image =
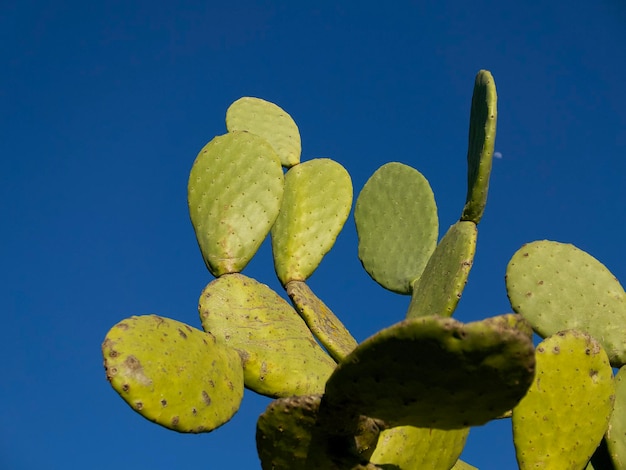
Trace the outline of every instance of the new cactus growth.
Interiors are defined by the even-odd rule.
[[[359,344],[306,282],[332,248],[350,213],[353,195],[351,177],[340,164],[325,157],[301,162],[300,131],[291,116],[279,106],[259,98],[243,97],[226,110],[226,134],[216,136],[201,150],[191,168],[188,185],[188,202],[190,217],[205,265],[216,278],[204,288],[197,306],[204,331],[158,315],[130,316],[107,332],[102,348],[107,378],[116,392],[135,410],[151,421],[180,432],[209,432],[227,422],[238,411],[244,387],[275,399],[257,421],[256,446],[262,469],[334,469],[467,470],[475,468],[459,459],[471,427],[512,415],[520,468],[578,469],[597,462],[601,451],[618,468],[625,468],[624,373],[619,373],[615,392],[610,364],[622,367],[626,358],[626,302],[623,289],[603,265],[574,247],[550,242],[528,244],[515,254],[507,269],[507,291],[515,312],[465,324],[451,318],[459,302],[474,260],[479,222],[485,210],[496,130],[497,100],[494,78],[484,69],[476,77],[470,112],[467,195],[461,215],[439,242],[439,222],[434,194],[425,176],[406,164],[392,161],[375,171],[356,199],[354,218],[358,235],[358,255],[365,270],[381,287],[412,297],[406,315],[400,313],[390,325]],[[286,296],[241,273],[270,233],[275,270]],[[547,338],[536,352],[532,342],[533,330]]]

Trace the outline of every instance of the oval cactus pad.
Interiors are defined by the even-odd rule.
[[[283,199],[278,217],[271,230],[273,255],[276,272],[283,285],[292,280],[305,281],[319,265],[324,256],[332,247],[350,212],[353,194],[351,179],[347,171],[337,162],[325,158],[311,160],[291,168],[286,172]]]
[[[536,351],[536,376],[527,394],[513,410],[512,421],[517,460],[521,470],[542,468],[549,469],[583,469],[606,432],[613,405],[614,389],[612,370],[605,352],[598,342],[585,333],[569,330],[549,337],[538,345]]]
[[[422,274],[413,287],[412,299],[407,314],[407,318],[432,315],[451,316],[456,308],[466,284],[473,261],[476,249],[477,231],[476,224],[468,221],[459,221],[451,227],[438,245],[428,262]]]
[[[239,351],[243,359],[245,385],[258,393],[273,397],[322,393],[327,378],[335,368],[335,363],[318,344],[302,319],[288,303],[269,287],[241,274],[231,274],[222,276],[208,284],[200,297],[199,310],[203,328],[217,337],[218,341]]]
[[[523,397],[533,378],[534,370],[534,349],[530,338],[525,334],[500,322],[478,322],[463,324],[450,318],[431,316],[406,320],[381,331],[363,342],[339,365],[328,381],[323,400],[328,402],[330,408],[338,412],[360,414],[383,420],[390,426],[406,425],[445,429],[456,429],[483,424],[509,410]]]
[[[457,461],[465,445],[469,432],[469,428],[446,430],[423,428],[408,426],[399,426],[382,431],[376,449],[370,460],[381,468],[396,468],[404,470],[441,469],[450,469]]]
[[[203,148],[197,157],[191,170],[188,185],[188,205],[191,219],[204,260],[211,273],[217,277],[225,273],[240,272],[252,258],[267,235],[278,214],[282,198],[284,179],[279,159],[270,145],[263,138],[244,132],[234,132],[216,137]]]
[[[494,79],[490,72],[481,69],[476,77],[470,113],[469,139],[467,159],[468,163],[468,188],[465,206],[461,218],[478,224],[483,214],[487,198],[496,134],[497,108],[497,97]]]
[[[609,422],[609,426],[606,435],[606,440],[609,454],[616,470],[621,470],[626,469],[626,367],[622,367],[615,376],[615,398],[614,409]]]
[[[358,255],[365,269],[372,278],[384,287],[397,293],[410,294],[412,283],[419,278],[436,246],[438,235],[438,218],[434,195],[428,181],[416,170],[404,164],[393,162],[381,166],[367,181],[357,199],[354,216],[358,235]]]
[[[626,363],[626,295],[623,288],[615,277],[604,265],[587,253],[570,244],[544,240],[530,243],[523,246],[513,255],[506,269],[506,288],[513,310],[523,315],[529,322],[537,333],[544,338],[563,330],[574,329],[587,332],[602,344],[615,368]]]
[[[228,421],[238,409],[243,396],[244,385],[241,358],[236,351],[218,343],[214,336],[177,321],[153,315],[129,317],[113,327],[107,334],[102,347],[107,378],[117,393],[136,411],[149,420],[175,431],[195,433],[211,431]]]
[[[261,136],[270,143],[279,157],[283,166],[290,167],[299,163],[301,152],[301,140],[298,128],[291,116],[278,106],[262,99],[251,97],[243,97],[231,104],[226,113],[226,124],[228,132],[237,131],[244,131]]]

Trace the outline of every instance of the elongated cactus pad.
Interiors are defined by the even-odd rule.
[[[434,196],[428,181],[416,170],[404,164],[393,162],[384,165],[377,170],[366,183],[357,199],[354,216],[359,239],[358,254],[365,269],[374,280],[387,289],[404,294],[410,294],[413,282],[419,278],[436,246],[438,235],[438,218]]]
[[[542,468],[549,469],[575,470],[584,468],[606,432],[612,410],[615,391],[611,368],[607,355],[598,342],[586,333],[570,330],[548,337],[536,347],[537,365],[536,377],[526,395],[513,410],[512,423],[517,460],[521,470]]]
[[[291,116],[278,106],[262,99],[251,97],[243,97],[231,104],[226,113],[226,125],[229,132],[236,131],[244,131],[261,136],[270,143],[279,157],[283,166],[290,167],[299,163],[301,152],[301,140],[298,128]]]
[[[616,470],[626,470],[626,367],[622,367],[615,377],[615,397],[614,410],[612,414],[606,436],[606,441],[610,457]]]
[[[477,233],[476,223],[466,221],[459,221],[451,227],[438,245],[428,262],[421,276],[414,286],[410,305],[407,314],[407,318],[432,315],[451,316],[456,308],[467,280],[473,261],[476,247]]]
[[[153,315],[129,317],[113,327],[107,334],[102,347],[107,378],[118,394],[136,411],[149,420],[175,431],[195,433],[211,431],[228,421],[238,409],[243,395],[244,386],[241,359],[236,351],[217,342],[214,336],[177,321]]]
[[[225,273],[240,272],[252,258],[267,235],[278,214],[282,198],[284,179],[279,159],[270,145],[262,138],[246,132],[234,132],[216,137],[203,148],[197,157],[191,170],[188,185],[188,205],[191,219],[204,260],[211,273],[217,277]]]
[[[283,200],[278,217],[271,230],[273,254],[276,272],[283,285],[292,280],[305,281],[318,266],[324,256],[332,247],[350,212],[353,192],[351,179],[347,171],[337,162],[325,158],[311,160],[290,168],[286,174]]]
[[[341,322],[334,314],[312,291],[303,281],[291,281],[285,286],[288,294],[294,306],[300,315],[305,321],[310,330],[336,361],[341,361],[357,346],[357,342]]]
[[[529,337],[517,329],[495,322],[478,322],[463,324],[450,318],[431,316],[406,320],[381,331],[363,342],[340,364],[328,380],[323,400],[338,414],[362,414],[385,421],[390,426],[407,425],[445,429],[455,429],[483,424],[510,409],[522,398],[533,379],[534,369],[534,348]]]
[[[376,449],[370,460],[383,468],[390,466],[404,470],[421,470],[425,469],[440,470],[449,470],[457,461],[464,447],[470,428],[464,428],[456,430],[446,430],[423,428],[408,426],[400,426],[384,430],[380,435]]]
[[[288,303],[269,287],[241,274],[229,274],[210,282],[203,291],[199,303],[199,310],[203,328],[215,335],[218,341],[239,351],[243,359],[245,385],[258,393],[273,397],[321,393],[327,379],[335,367],[335,363],[320,347],[302,319]]]
[[[572,245],[545,240],[530,243],[523,246],[513,255],[507,267],[506,276],[506,288],[513,310],[523,315],[531,324],[536,332],[544,338],[562,330],[575,329],[587,332],[602,344],[615,368],[626,364],[626,295],[623,288],[611,272],[602,264],[590,255]]]
[[[478,224],[483,214],[486,203],[496,134],[497,108],[497,98],[495,82],[490,72],[481,69],[476,77],[471,106],[468,151],[467,157],[468,165],[468,188],[465,206],[460,220],[468,220]]]

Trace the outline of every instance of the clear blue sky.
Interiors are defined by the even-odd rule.
[[[429,179],[437,198],[442,232],[460,216],[465,194],[468,117],[474,76],[481,67],[492,71],[498,87],[499,109],[496,149],[503,157],[495,160],[487,210],[481,223],[475,265],[455,317],[465,322],[510,311],[503,280],[507,260],[523,243],[543,238],[576,244],[606,264],[621,281],[626,280],[626,188],[626,5],[621,0],[530,2],[479,1],[369,2],[47,1],[3,0],[0,10],[0,217],[0,303],[3,369],[0,390],[0,467],[12,470],[49,469],[86,469],[259,468],[254,446],[255,420],[269,401],[247,392],[240,412],[227,425],[209,434],[183,435],[160,428],[131,411],[106,382],[99,345],[110,327],[127,316],[154,312],[200,327],[196,300],[210,277],[198,250],[186,207],[187,174],[199,149],[214,136],[225,132],[224,115],[229,103],[242,96],[258,96],[279,104],[295,118],[303,138],[303,160],[331,156],[349,169],[357,192],[383,162],[398,161],[415,166]],[[356,255],[356,237],[352,216],[336,245],[309,282],[360,341],[402,317],[410,299],[382,290],[362,269]],[[509,422],[503,421],[472,430],[463,458],[482,470],[516,468]],[[278,289],[267,244],[244,272]]]

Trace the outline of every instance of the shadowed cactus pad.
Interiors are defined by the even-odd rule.
[[[436,246],[438,235],[438,223],[437,210],[433,193],[428,181],[416,170],[404,164],[393,162],[381,166],[368,180],[360,193],[356,203],[354,216],[359,239],[358,254],[365,269],[373,279],[384,287],[397,293],[410,294],[412,283],[419,278]]]
[[[495,82],[490,72],[481,69],[476,77],[471,106],[468,151],[468,188],[465,206],[461,218],[478,224],[483,214],[486,203],[496,134],[497,108],[497,98]]]
[[[473,261],[476,247],[477,233],[476,223],[465,221],[459,221],[451,227],[438,245],[428,262],[422,275],[413,287],[412,299],[407,314],[407,318],[432,315],[451,316],[456,308],[467,280]]]
[[[622,367],[618,372],[615,378],[615,397],[614,410],[611,417],[606,437],[608,452],[616,470],[626,470],[626,367]]]
[[[302,319],[288,303],[269,287],[241,274],[231,274],[222,276],[208,284],[200,297],[199,310],[203,328],[215,335],[219,342],[238,350],[243,360],[246,387],[265,395],[275,397],[321,393],[327,378],[332,372],[336,364],[320,347]]]
[[[536,332],[543,337],[552,335],[559,331],[573,329],[587,332],[602,344],[614,367],[621,367],[626,361],[626,295],[623,288],[613,274],[601,263],[590,255],[570,244],[544,240],[532,242],[521,247],[512,257],[507,267],[506,284],[508,295],[513,309],[524,316],[531,324]]]
[[[279,159],[269,143],[260,137],[246,132],[233,132],[216,137],[203,148],[197,157],[191,170],[188,185],[188,205],[191,219],[202,254],[208,269],[216,277],[225,273],[240,272],[252,258],[267,235],[279,212],[283,192],[284,178]]]
[[[328,381],[323,399],[331,410],[346,414],[362,414],[385,421],[390,426],[407,425],[447,429],[454,429],[483,424],[510,409],[522,398],[533,379],[534,369],[534,349],[530,338],[519,330],[497,322],[478,322],[463,324],[450,318],[432,316],[406,320],[381,331],[363,342],[339,365]]]
[[[238,409],[243,395],[243,371],[240,358],[237,352],[217,342],[215,337],[177,321],[153,315],[131,317],[120,322],[109,331],[102,346],[102,350],[107,377],[112,386],[131,407],[146,418],[172,430],[195,433],[211,431],[228,421]]]
[[[261,136],[268,141],[278,155],[283,166],[290,167],[299,163],[301,152],[301,140],[298,128],[291,116],[278,106],[262,99],[251,97],[243,97],[231,104],[226,113],[226,125],[229,132],[236,131],[244,131]]]
[[[527,394],[513,410],[512,422],[517,459],[521,470],[541,468],[571,470],[582,469],[596,449],[608,427],[609,417],[613,408],[614,386],[611,367],[606,354],[598,342],[585,333],[569,330],[549,337],[538,345],[536,352],[537,367],[535,379]]]
[[[304,281],[314,272],[327,252],[331,249],[349,214],[352,203],[352,185],[350,176],[341,164],[329,159],[314,159],[290,168],[286,173],[283,199],[279,214],[271,231],[273,252],[276,272],[283,285],[292,280]]]
[[[384,430],[380,435],[376,449],[370,461],[382,467],[392,465],[403,470],[411,470],[436,469],[449,470],[456,462],[464,447],[470,428],[464,428],[456,430],[446,430],[423,428],[408,426],[401,426]]]

